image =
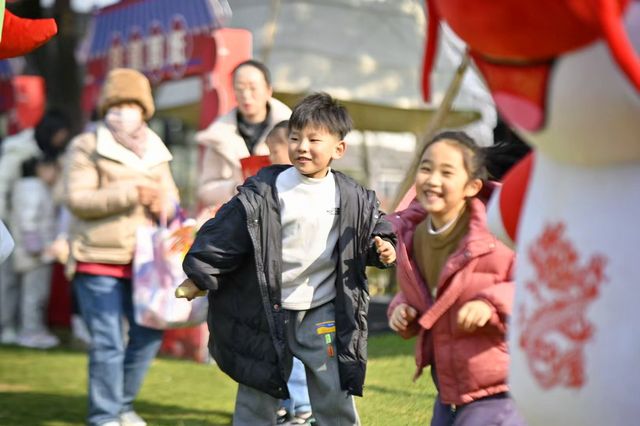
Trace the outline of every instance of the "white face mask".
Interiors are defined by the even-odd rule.
[[[124,106],[120,107],[112,108],[109,109],[105,118],[108,124],[117,131],[121,131],[127,134],[133,134],[142,126],[143,122],[142,112],[140,108],[133,106]]]

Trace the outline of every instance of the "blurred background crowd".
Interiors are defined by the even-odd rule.
[[[0,61],[0,217],[15,231],[17,250],[0,270],[0,342],[43,348],[56,346],[60,339],[48,327],[72,327],[77,341],[88,341],[70,285],[69,230],[77,219],[64,205],[65,191],[62,175],[70,156],[67,147],[72,138],[84,132],[95,132],[106,111],[100,111],[101,93],[110,69],[129,68],[142,72],[152,84],[154,112],[147,125],[166,145],[173,159],[170,164],[183,211],[196,218],[223,201],[206,199],[207,171],[223,169],[203,166],[210,163],[211,123],[238,106],[238,92],[234,93],[231,71],[240,63],[252,58],[266,65],[270,75],[268,79],[270,112],[286,111],[307,93],[324,90],[344,103],[355,120],[355,129],[348,137],[348,154],[333,165],[377,192],[384,210],[391,210],[401,195],[417,145],[430,126],[464,129],[485,145],[506,141],[520,147],[518,137],[499,119],[490,96],[474,70],[465,66],[463,44],[445,29],[439,45],[430,104],[420,98],[421,63],[426,21],[422,0],[268,0],[100,0],[7,0],[7,8],[18,16],[30,18],[55,17],[59,28],[57,37],[25,57]],[[371,294],[385,302],[394,286],[387,273],[371,272]],[[190,357],[204,357],[204,350]]]

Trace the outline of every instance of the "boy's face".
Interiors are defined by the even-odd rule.
[[[290,164],[288,149],[288,130],[284,128],[281,128],[267,138],[266,142],[269,149],[269,158],[272,164]]]
[[[344,154],[346,149],[346,143],[336,135],[321,127],[308,126],[302,129],[292,129],[289,136],[289,159],[296,169],[302,174],[311,178],[323,178],[327,173],[332,160],[341,158]]]

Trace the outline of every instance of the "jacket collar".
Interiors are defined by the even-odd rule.
[[[430,329],[435,323],[455,302],[463,291],[468,280],[467,276],[475,269],[472,265],[478,262],[480,256],[489,253],[495,249],[497,243],[496,239],[489,231],[486,224],[486,211],[484,203],[479,198],[474,198],[469,203],[471,215],[469,225],[469,230],[459,247],[447,260],[440,274],[438,285],[438,290],[443,292],[436,300],[433,306],[418,320],[423,328]],[[454,274],[461,274],[447,286],[443,286]]]
[[[138,157],[137,155],[116,141],[106,126],[99,124],[96,130],[96,150],[99,155],[121,163],[129,167],[145,172],[158,165],[164,163],[171,161],[173,157],[157,134],[147,127],[147,148],[143,158]]]
[[[247,179],[244,184],[238,187],[238,191],[249,203],[253,203],[250,200],[258,197],[266,199],[272,208],[278,208],[278,202],[276,184],[276,179],[281,172],[293,166],[291,165],[271,165],[260,169],[258,174]],[[349,191],[348,186],[356,184],[354,180],[340,172],[332,169],[336,183],[336,187],[340,192]],[[341,197],[341,208],[343,207],[347,197]]]
[[[200,144],[215,149],[217,153],[225,158],[233,164],[238,167],[240,166],[239,159],[252,155],[248,151],[243,139],[238,132],[237,121],[237,107],[216,120],[206,129],[196,133],[195,140]],[[272,98],[268,101],[270,110],[270,121],[269,126],[274,125],[283,120],[289,119],[291,111],[285,104],[274,98]],[[262,146],[267,133],[265,131],[254,148],[254,152]],[[266,145],[262,148],[266,149]]]

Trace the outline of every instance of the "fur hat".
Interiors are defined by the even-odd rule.
[[[98,109],[101,116],[105,115],[109,107],[127,101],[133,101],[139,104],[144,110],[144,116],[146,120],[150,119],[155,112],[155,108],[149,81],[143,74],[136,70],[127,68],[116,68],[109,72],[104,83],[98,104]]]

